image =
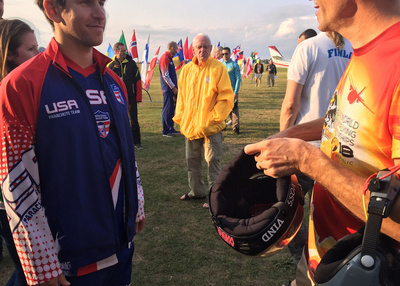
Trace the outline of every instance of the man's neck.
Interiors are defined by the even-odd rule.
[[[58,44],[60,51],[71,60],[81,67],[86,68],[93,64],[93,47],[89,47],[72,41],[68,41],[62,38],[55,35],[55,38]]]

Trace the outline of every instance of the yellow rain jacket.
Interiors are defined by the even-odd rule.
[[[178,85],[179,90],[175,113],[173,119],[180,127],[180,131],[188,140],[192,140],[210,136],[219,132],[225,128],[225,120],[232,110],[234,103],[234,95],[226,67],[220,62],[210,57],[204,62],[199,62],[195,55],[191,63],[184,66],[179,76]]]

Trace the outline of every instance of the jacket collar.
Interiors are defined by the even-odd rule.
[[[53,63],[53,65],[57,66],[63,70],[68,74],[69,74],[67,65],[64,56],[60,50],[58,44],[53,36],[47,48],[44,52],[46,56],[52,59]],[[100,53],[100,52],[93,48],[93,59],[96,64],[96,68],[100,71],[100,73],[104,75],[106,71],[106,68],[107,64],[111,61],[111,59],[104,55]]]
[[[201,67],[207,66],[207,65],[211,62],[212,58],[210,55],[209,58],[204,62],[200,62],[197,57],[198,56],[194,56],[192,60],[192,61],[196,66]]]
[[[120,60],[116,58],[116,56],[115,54],[111,60],[114,61],[116,61],[122,64],[123,63],[128,63],[128,59],[126,58],[121,62],[122,61],[118,61]]]

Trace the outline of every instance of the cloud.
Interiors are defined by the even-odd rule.
[[[294,34],[296,31],[296,27],[295,29],[296,22],[294,18],[291,18],[284,21],[280,24],[279,28],[275,34],[274,37],[276,38],[280,38],[289,35]]]

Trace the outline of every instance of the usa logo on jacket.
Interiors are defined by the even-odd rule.
[[[108,112],[103,112],[99,110],[94,113],[100,136],[100,137],[105,138],[106,138],[109,132],[110,122],[110,117]]]

